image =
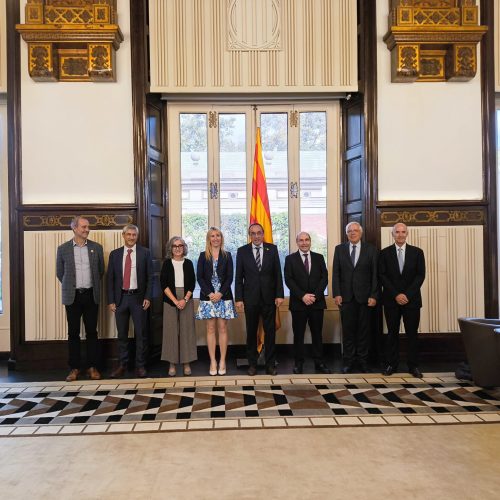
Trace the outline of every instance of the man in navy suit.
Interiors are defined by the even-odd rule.
[[[247,355],[249,363],[248,375],[252,376],[256,374],[258,354],[257,349],[257,331],[261,317],[265,334],[265,348],[266,370],[267,374],[276,375],[275,360],[275,330],[276,307],[282,305],[284,293],[281,268],[277,246],[269,243],[264,243],[264,228],[259,224],[252,224],[247,231],[252,242],[237,249],[236,261],[235,292],[235,302],[238,309],[245,312],[247,339]]]
[[[328,273],[323,255],[311,251],[311,236],[306,232],[300,232],[295,239],[299,250],[286,257],[284,269],[285,282],[290,291],[289,307],[292,317],[292,325],[294,340],[295,365],[292,371],[296,374],[303,373],[304,353],[304,335],[307,324],[309,324],[312,342],[312,351],[316,373],[331,373],[330,369],[325,365],[323,358],[323,347],[322,334],[324,311],[326,307],[325,290],[328,284]]]
[[[150,305],[152,293],[152,260],[149,250],[137,244],[139,230],[136,225],[128,224],[123,229],[124,246],[114,250],[110,254],[107,275],[107,291],[109,308],[115,314],[119,343],[119,365],[110,376],[114,378],[119,378],[127,371],[128,359],[128,341],[129,321],[131,316],[133,321],[136,345],[136,375],[141,378],[147,375],[145,367],[147,346],[146,311]]]
[[[399,334],[401,319],[402,317],[408,342],[407,362],[410,374],[419,379],[423,376],[418,366],[418,346],[417,335],[420,318],[420,310],[422,306],[421,287],[425,279],[425,260],[423,251],[419,248],[406,243],[408,232],[407,226],[402,223],[396,223],[391,231],[395,244],[389,246],[380,251],[379,264],[379,275],[383,290],[382,299],[388,331],[386,350],[387,365],[383,373],[389,376],[397,370],[399,359]]]
[[[361,240],[363,230],[359,222],[350,222],[346,227],[345,231],[349,242],[337,245],[334,252],[332,281],[333,295],[336,304],[339,308],[341,316],[343,341],[343,373],[351,373],[355,364],[362,373],[367,371],[367,361],[369,348],[370,316],[371,309],[375,307],[378,296],[377,251],[374,246]]]

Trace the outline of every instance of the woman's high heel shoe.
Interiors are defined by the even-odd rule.
[[[217,364],[213,365],[211,364],[210,366],[209,373],[212,377],[213,376],[217,375],[218,371],[217,370]]]
[[[168,375],[171,377],[174,377],[176,374],[176,368],[174,364],[171,364],[168,371]]]
[[[226,367],[225,365],[223,366],[220,364],[219,363],[218,375],[225,375],[226,373]]]
[[[191,369],[188,363],[187,362],[184,366],[183,372],[185,376],[190,376],[192,374]]]

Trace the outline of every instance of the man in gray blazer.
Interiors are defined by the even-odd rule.
[[[119,365],[111,374],[111,378],[120,378],[127,372],[128,362],[129,341],[128,337],[130,316],[133,320],[136,349],[136,375],[141,378],[147,377],[147,373],[145,368],[147,349],[147,315],[146,311],[150,306],[152,295],[152,285],[153,271],[151,255],[148,249],[137,244],[139,228],[131,223],[123,228],[122,236],[125,245],[110,252],[107,273],[107,284],[108,306],[115,315],[119,342]]]
[[[80,374],[80,323],[82,316],[85,327],[87,350],[87,374],[91,380],[98,380],[102,377],[97,369],[98,354],[97,333],[98,305],[100,301],[100,286],[104,268],[103,247],[99,244],[87,239],[90,231],[89,226],[89,221],[81,216],[72,219],[71,226],[75,236],[69,241],[59,246],[57,250],[56,267],[56,275],[62,286],[62,303],[65,305],[68,325],[68,340],[70,372],[65,380],[69,382],[76,380]]]

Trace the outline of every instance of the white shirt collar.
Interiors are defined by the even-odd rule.
[[[406,248],[406,241],[401,247],[395,243],[396,250],[398,250],[400,247],[405,254]]]

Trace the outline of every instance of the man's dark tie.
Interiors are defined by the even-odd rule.
[[[255,258],[256,264],[260,272],[262,267],[260,253],[260,246],[256,246],[255,249],[256,253],[255,254]]]
[[[355,266],[356,250],[356,245],[354,245],[353,244],[351,253],[350,255],[351,261],[353,265],[354,266]]]
[[[310,269],[308,257],[308,254],[304,254],[304,266],[307,273],[308,275],[310,270]]]
[[[128,249],[127,251],[127,255],[125,261],[125,265],[123,279],[123,289],[125,290],[129,290],[130,288],[130,281],[131,275],[132,261],[131,257],[132,249]]]

